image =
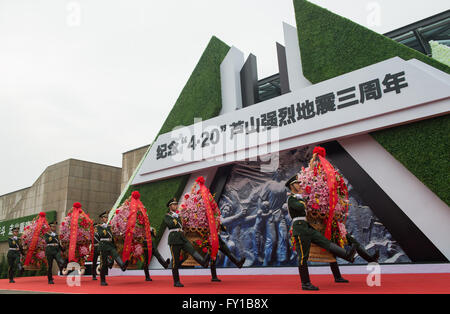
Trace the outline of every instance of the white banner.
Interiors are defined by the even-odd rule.
[[[417,60],[405,61],[397,57],[367,67],[251,106],[204,121],[194,121],[194,125],[178,128],[157,138],[132,184],[143,183],[188,173],[208,167],[218,166],[239,160],[250,159],[309,144],[323,142],[357,134],[365,133],[378,129],[449,112],[450,82],[449,75]]]

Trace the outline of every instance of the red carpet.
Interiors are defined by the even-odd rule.
[[[126,276],[110,277],[106,279],[110,286],[101,287],[99,281],[94,281],[89,277],[82,277],[80,287],[69,287],[66,283],[66,278],[55,276],[55,285],[47,285],[47,277],[29,277],[17,278],[15,284],[10,284],[7,279],[0,280],[0,290],[33,291],[63,293],[74,293],[91,294],[100,293],[115,294],[119,293],[142,294],[276,294],[324,293],[329,294],[339,293],[348,294],[394,294],[398,293],[413,294],[423,293],[428,294],[450,294],[450,274],[382,274],[380,287],[368,287],[366,283],[366,275],[347,275],[343,276],[351,282],[339,284],[333,282],[331,275],[311,275],[312,283],[321,289],[317,292],[309,292],[301,290],[298,276],[291,275],[253,276],[233,275],[221,276],[222,282],[210,282],[210,276],[182,276],[181,281],[186,287],[178,288],[173,287],[172,277],[166,276],[154,276],[152,282],[144,282],[144,277]]]

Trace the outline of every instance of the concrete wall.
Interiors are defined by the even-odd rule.
[[[121,192],[125,187],[126,187],[128,182],[134,171],[145,154],[150,145],[149,145],[142,147],[123,153],[122,164]]]
[[[31,187],[7,194],[0,197],[0,220],[9,220],[26,216],[37,214],[41,211],[57,211],[57,220],[60,222],[67,212],[72,206],[74,202],[80,202],[84,211],[90,214],[90,216],[96,220],[100,213],[111,208],[120,194],[121,168],[108,166],[74,159],[71,159],[49,166],[41,175]],[[7,249],[7,242],[0,242],[0,254],[4,254]]]

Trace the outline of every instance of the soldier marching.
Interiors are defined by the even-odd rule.
[[[21,255],[24,255],[23,247],[22,246],[21,241],[18,235],[19,233],[19,228],[15,226],[12,230],[13,235],[8,239],[9,249],[8,248],[7,258],[9,267],[8,270],[9,283],[15,283],[14,278],[17,269],[19,271],[19,276],[23,275],[24,269],[21,263]]]
[[[111,231],[111,227],[107,224],[108,218],[107,212],[104,212],[99,216],[102,223],[97,226],[97,237],[100,242],[99,247],[101,259],[101,270],[100,272],[101,286],[107,286],[106,279],[106,275],[108,267],[108,257],[112,257],[118,264],[122,271],[126,271],[128,260],[124,263],[118,253],[115,245],[113,236]]]
[[[53,261],[55,260],[57,264],[59,269],[61,272],[67,265],[67,261],[64,261],[61,255],[62,247],[59,241],[59,237],[56,231],[57,221],[52,221],[54,222],[49,223],[50,227],[50,231],[45,234],[44,236],[46,244],[45,254],[47,259],[48,265],[47,278],[48,276],[48,284],[54,284],[52,272],[53,266]]]

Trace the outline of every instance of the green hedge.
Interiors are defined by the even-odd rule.
[[[447,185],[450,181],[450,163],[449,159],[450,147],[450,114],[446,116],[430,119],[416,123],[401,126],[372,133],[372,136],[382,145],[398,160],[403,164],[419,179],[432,190],[445,202],[450,206],[450,190]]]
[[[222,106],[221,96],[220,65],[228,52],[230,47],[217,38],[213,36],[206,48],[194,70],[162,127],[159,132],[158,135],[170,132],[174,127],[182,125],[193,125],[195,117],[200,117],[204,120],[212,118],[218,115]],[[131,195],[131,191],[137,190],[140,192],[142,201],[148,210],[151,224],[158,230],[157,242],[158,242],[164,230],[160,230],[162,219],[167,210],[166,205],[167,201],[173,196],[179,198],[187,182],[189,175],[186,175],[178,177],[135,186],[130,186],[121,202]]]
[[[317,83],[388,59],[397,56],[405,60],[415,58],[450,74],[450,68],[444,64],[437,61],[419,52],[362,26],[305,0],[294,0],[294,4],[303,69],[304,76],[313,83]]]
[[[313,83],[317,83],[382,61],[397,56],[405,60],[415,58],[445,72],[450,74],[450,67],[404,45],[398,43],[388,38],[305,0],[294,0],[294,4],[304,76]],[[450,130],[449,120],[448,116],[409,124],[371,133],[374,138],[390,153],[444,201],[449,205],[450,201],[450,193],[447,187],[449,180],[449,172],[448,157],[449,151],[448,142]]]

